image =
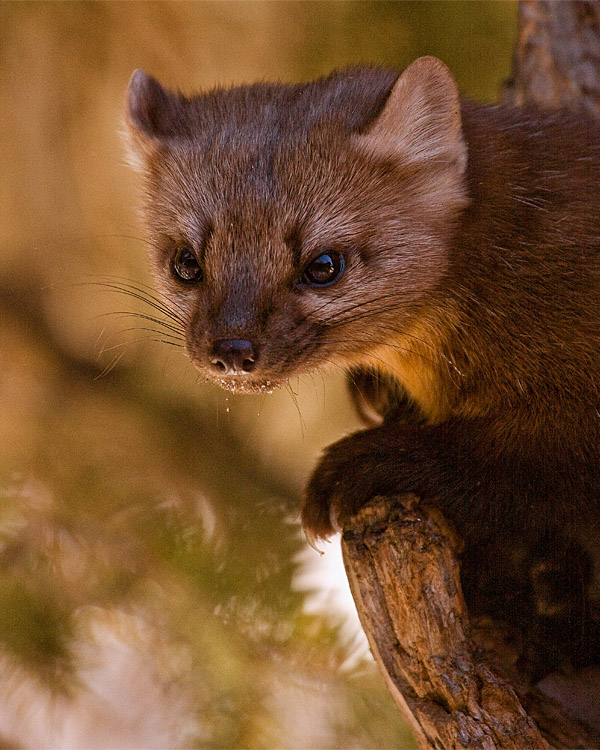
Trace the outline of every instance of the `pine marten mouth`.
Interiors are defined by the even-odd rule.
[[[285,381],[277,379],[252,379],[245,375],[233,376],[220,378],[210,377],[209,380],[224,389],[233,393],[250,394],[260,394],[271,393],[276,389],[282,386]]]

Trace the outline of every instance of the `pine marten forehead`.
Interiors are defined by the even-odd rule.
[[[326,134],[293,147],[288,143],[273,144],[267,149],[246,144],[238,146],[234,143],[201,149],[196,143],[162,147],[149,189],[151,210],[159,211],[162,222],[170,218],[177,223],[184,217],[186,226],[195,225],[203,227],[221,222],[235,224],[246,223],[253,227],[275,226],[284,236],[293,233],[315,214],[327,214],[329,206],[336,215],[341,209],[338,205],[352,200],[348,192],[349,183],[357,176],[357,166],[353,161],[346,144],[332,143],[326,147]],[[339,181],[346,183],[346,191],[340,190]]]
[[[351,146],[351,137],[374,118],[382,107],[397,76],[396,72],[361,68],[350,78],[336,74],[312,83],[281,86],[261,84],[211,92],[187,100],[181,130],[173,128],[150,157],[149,210],[171,235],[194,241],[203,249],[208,227],[224,226],[233,234],[240,251],[246,244],[254,246],[269,237],[280,247],[282,241],[308,227],[314,241],[305,248],[307,252],[315,250],[318,240],[327,243],[330,239],[327,226],[343,227],[346,235],[361,229],[365,195],[374,181],[371,160],[359,159]],[[246,239],[254,228],[260,236],[252,243],[246,243]]]
[[[188,99],[187,121],[181,134],[218,144],[236,146],[250,143],[267,148],[283,136],[292,140],[303,140],[310,132],[328,122],[334,123],[340,134],[356,132],[367,126],[379,113],[398,75],[397,71],[365,67],[359,67],[343,72],[338,72],[309,83],[289,84],[271,84],[263,83],[233,87],[228,89],[219,88]]]
[[[217,90],[179,101],[172,114],[168,108],[161,123],[164,133],[156,149],[148,152],[145,172],[151,199],[163,209],[163,216],[198,213],[203,224],[214,215],[250,200],[256,212],[263,212],[275,206],[278,211],[293,210],[299,203],[301,209],[314,201],[327,199],[327,187],[343,169],[344,164],[336,157],[348,151],[349,137],[369,124],[381,109],[397,76],[395,71],[358,67],[350,75],[337,73],[307,84],[282,85],[260,84]]]

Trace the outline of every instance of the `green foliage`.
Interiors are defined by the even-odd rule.
[[[49,680],[53,687],[64,687],[72,673],[72,656],[69,647],[73,634],[70,608],[61,596],[52,579],[40,571],[31,570],[28,574],[2,580],[0,590],[0,641],[7,652],[14,658],[45,679]]]

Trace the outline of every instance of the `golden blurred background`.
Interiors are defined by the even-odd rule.
[[[304,80],[356,62],[372,62],[402,68],[420,54],[436,54],[451,67],[465,96],[493,101],[508,74],[516,28],[516,2],[215,1],[211,2],[5,2],[0,5],[0,154],[0,524],[0,746],[25,747],[389,748],[413,746],[376,670],[345,624],[330,552],[322,559],[306,548],[298,526],[299,493],[320,449],[359,425],[349,407],[341,376],[316,376],[272,396],[234,397],[201,383],[179,350],[151,340],[157,336],[129,313],[146,311],[142,302],[119,291],[149,285],[142,230],[136,217],[136,178],[125,166],[120,131],[125,91],[131,71],[140,66],[166,84],[189,93],[208,86],[263,80]]]

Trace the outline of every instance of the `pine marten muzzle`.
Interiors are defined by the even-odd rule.
[[[233,391],[261,392],[285,383],[291,377],[325,367],[347,368],[354,400],[371,426],[328,448],[309,482],[302,511],[303,525],[313,539],[327,538],[373,495],[411,492],[439,506],[464,538],[463,582],[472,613],[490,611],[523,629],[534,674],[566,660],[596,660],[595,560],[600,510],[600,127],[586,114],[529,111],[460,101],[452,74],[435,58],[420,58],[403,72],[359,67],[301,85],[261,84],[216,90],[190,98],[169,92],[140,70],[134,74],[129,89],[128,112],[131,160],[141,173],[153,268],[159,288],[185,325],[186,348],[192,361],[207,379]],[[541,591],[559,592],[560,605],[545,606]]]

